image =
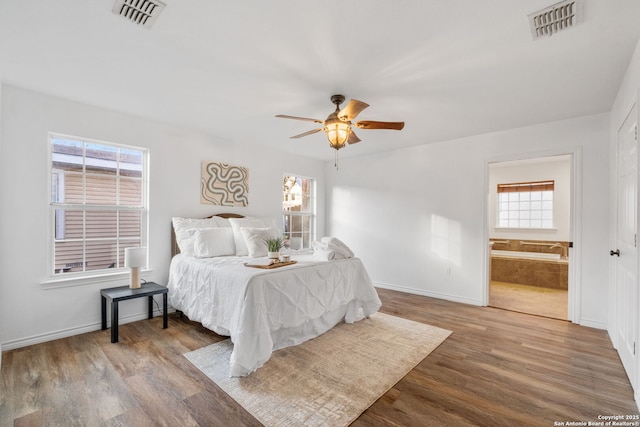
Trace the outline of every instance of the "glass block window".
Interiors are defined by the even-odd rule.
[[[554,181],[546,181],[498,184],[497,188],[498,210],[497,227],[504,228],[522,228],[545,229],[553,228],[553,207]]]

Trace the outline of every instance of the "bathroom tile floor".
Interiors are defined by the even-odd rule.
[[[560,319],[567,320],[568,291],[502,282],[492,281],[490,287],[489,306],[530,314]]]

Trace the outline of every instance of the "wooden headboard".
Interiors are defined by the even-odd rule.
[[[173,229],[173,222],[171,225],[171,257],[172,257],[180,253],[180,250],[177,241],[174,228]],[[215,216],[223,218],[244,218],[244,215],[232,213],[221,213],[217,214],[211,215],[205,218],[211,218]]]

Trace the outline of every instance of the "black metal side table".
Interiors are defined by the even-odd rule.
[[[107,299],[111,299],[111,342],[114,343],[118,342],[118,304],[121,301],[143,297],[148,297],[148,317],[150,320],[153,316],[153,295],[159,294],[163,294],[163,329],[168,328],[167,300],[168,294],[168,288],[153,282],[146,282],[136,289],[132,289],[128,286],[124,286],[104,289],[100,290],[101,296],[101,304],[102,330],[107,329]]]

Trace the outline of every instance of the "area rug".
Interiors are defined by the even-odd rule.
[[[323,335],[299,345],[275,351],[265,365],[247,377],[229,378],[229,360],[233,345],[229,339],[185,354],[189,360],[265,426],[347,426],[445,340],[452,332],[440,328],[377,312],[371,317],[352,324],[341,323]]]

